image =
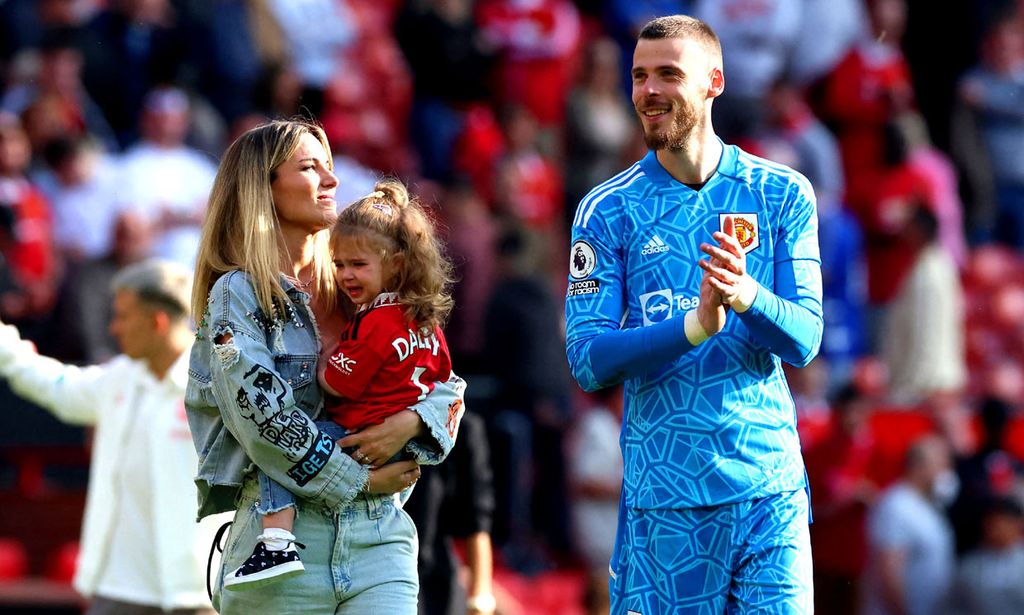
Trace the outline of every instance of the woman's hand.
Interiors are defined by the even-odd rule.
[[[420,466],[415,461],[402,461],[389,464],[377,469],[372,469],[369,473],[369,477],[366,488],[366,492],[377,494],[391,494],[399,492],[411,487],[421,475]]]
[[[357,461],[373,468],[379,468],[404,447],[408,441],[422,434],[425,429],[425,425],[419,415],[413,411],[403,410],[388,417],[383,423],[368,427],[354,434],[350,434],[338,441],[338,445],[343,448],[356,447],[350,454]]]

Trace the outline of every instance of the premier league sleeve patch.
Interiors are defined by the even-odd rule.
[[[596,267],[596,253],[592,246],[584,240],[578,240],[572,245],[570,257],[570,274],[573,279],[579,280],[587,278],[592,274]]]
[[[578,240],[571,246],[570,255],[569,272],[572,279],[567,290],[567,296],[571,297],[598,293],[600,289],[600,284],[598,280],[587,279],[596,270],[596,252],[590,244],[583,240]]]

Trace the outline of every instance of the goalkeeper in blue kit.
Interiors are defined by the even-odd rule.
[[[640,33],[632,65],[633,100],[650,153],[632,166],[592,190],[580,203],[573,222],[566,307],[568,359],[576,381],[588,392],[624,381],[626,393],[621,443],[625,467],[615,552],[610,563],[611,615],[809,613],[813,612],[807,483],[797,434],[795,410],[780,362],[805,366],[818,352],[822,331],[822,292],[813,188],[801,174],[721,142],[711,125],[712,101],[723,92],[722,52],[717,36],[704,22],[685,15],[653,19]]]

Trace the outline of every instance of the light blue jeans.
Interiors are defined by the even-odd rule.
[[[241,592],[222,592],[222,580],[227,571],[235,569],[250,555],[262,528],[262,520],[259,481],[253,476],[243,484],[236,513],[229,532],[214,590],[214,606],[223,615],[248,615],[256,613],[330,615],[416,615],[418,591],[416,527],[410,517],[395,504],[395,496],[362,494],[337,510],[330,510],[302,498],[298,502],[294,532],[307,547],[299,552],[305,568],[304,573],[269,585]]]

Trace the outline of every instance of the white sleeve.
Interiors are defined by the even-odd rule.
[[[28,400],[42,406],[64,422],[85,425],[95,424],[100,410],[98,395],[103,389],[102,380],[107,370],[99,365],[83,368],[66,365],[53,359],[39,355],[31,342],[23,340],[15,327],[8,325],[0,325],[0,375],[6,379],[14,392]]]

